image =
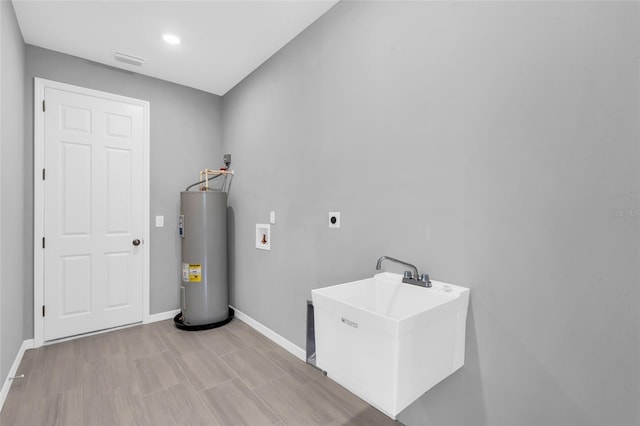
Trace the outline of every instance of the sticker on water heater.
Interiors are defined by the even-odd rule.
[[[201,282],[202,270],[201,264],[196,264],[182,263],[182,282]]]
[[[189,264],[188,267],[188,274],[189,282],[201,282],[202,270],[201,264]]]

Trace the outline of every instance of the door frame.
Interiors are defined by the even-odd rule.
[[[143,261],[142,294],[142,323],[150,322],[150,216],[150,103],[146,101],[35,77],[34,82],[34,194],[34,247],[33,251],[34,265],[33,295],[34,307],[34,347],[39,347],[45,344],[44,339],[44,318],[41,313],[44,302],[44,252],[42,246],[42,239],[44,235],[44,221],[45,217],[44,202],[44,185],[42,177],[42,171],[44,167],[44,115],[42,107],[46,88],[51,88],[140,106],[143,110],[143,204],[142,255]]]

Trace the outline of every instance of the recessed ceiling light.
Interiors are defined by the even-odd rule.
[[[163,35],[163,40],[168,43],[174,45],[180,44],[181,41],[180,38],[174,35],[170,34],[167,34]]]

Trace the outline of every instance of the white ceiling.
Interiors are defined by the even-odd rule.
[[[222,96],[333,6],[338,0],[255,1],[233,0],[168,1],[134,0],[116,1],[79,0],[73,1],[45,0],[12,0],[22,34],[26,43],[191,87]],[[146,59],[141,68],[114,60],[115,51]],[[174,46],[169,45],[161,39],[167,32],[181,37],[181,44]]]

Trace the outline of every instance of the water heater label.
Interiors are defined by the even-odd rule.
[[[182,282],[201,282],[202,272],[202,268],[201,264],[196,264],[182,263]]]

